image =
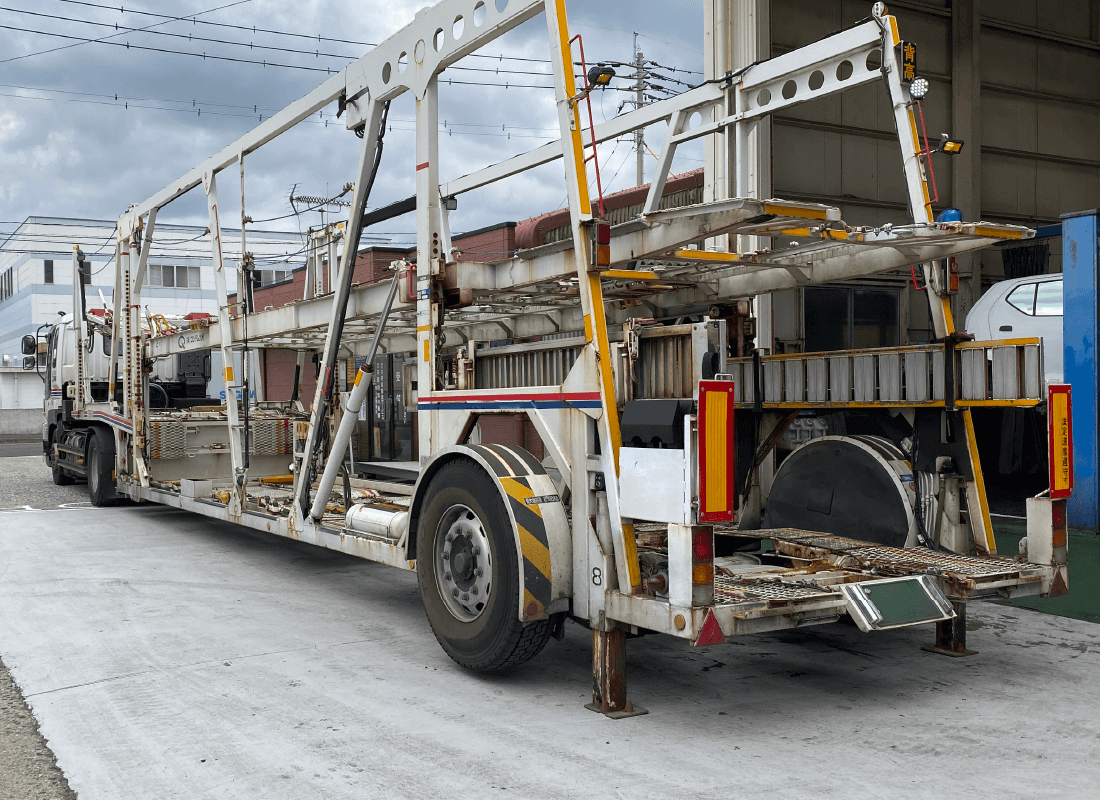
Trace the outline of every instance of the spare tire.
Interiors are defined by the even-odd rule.
[[[916,541],[916,523],[913,511],[912,469],[904,453],[888,439],[870,436],[826,436],[808,442],[788,455],[776,473],[768,500],[763,524],[764,528],[788,528],[828,533],[892,547],[912,546]]]

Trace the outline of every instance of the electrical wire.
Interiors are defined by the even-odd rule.
[[[695,70],[690,70],[680,67],[676,67],[663,65],[658,62],[646,60],[648,61],[646,63],[656,67],[674,72],[681,72],[691,74],[698,74],[700,75],[705,74],[701,71]]]
[[[178,17],[170,15],[77,0],[56,0],[59,2],[107,10],[160,18],[168,22],[179,21],[208,26],[239,30],[256,34],[261,33],[302,39],[319,42],[323,41],[368,47],[376,47],[377,43],[323,36],[319,34],[307,34],[228,23],[197,19],[199,15],[209,13],[220,9],[213,9],[185,17]],[[505,60],[541,64],[552,64],[552,60],[537,58],[496,54],[472,53],[468,57],[492,60],[500,62]],[[575,66],[579,66],[581,62],[573,62]],[[307,51],[302,51],[312,55],[316,55]],[[144,28],[137,30],[148,30]]]
[[[296,209],[289,214],[281,216],[252,221],[257,224],[286,219],[293,216],[297,218],[301,214],[316,210],[347,194],[351,187],[350,186],[343,191],[335,196],[300,211]],[[300,232],[300,224],[299,226],[299,234]],[[293,201],[292,208],[294,208]]]
[[[244,114],[220,111],[210,111],[201,106],[189,109],[147,105],[132,102],[120,96],[120,101],[81,99],[69,97],[60,98],[42,97],[5,93],[0,93],[0,97],[47,102],[65,102],[120,107],[127,110],[132,109],[155,110],[192,114],[201,117],[203,113],[214,116],[263,120],[264,114]],[[524,134],[512,134],[465,131],[456,131],[457,135],[496,136],[543,139],[547,137]],[[328,120],[309,118],[301,122],[319,125],[325,128],[330,127]],[[42,89],[31,87],[14,87],[30,91],[61,92],[65,90]],[[182,103],[198,103],[198,101],[162,99],[155,102]],[[92,97],[112,97],[112,95],[104,95],[89,93],[65,92],[69,94],[86,95]],[[503,86],[503,84],[479,83],[475,85],[496,86]],[[506,129],[522,129],[517,126],[502,126]],[[404,128],[397,126],[397,130],[415,130],[415,128]],[[241,107],[228,104],[219,104],[224,107]],[[333,130],[343,129],[333,125]],[[402,120],[411,123],[412,119]],[[390,124],[391,131],[396,128]],[[468,123],[473,126],[478,123]],[[534,127],[529,130],[539,130]],[[554,130],[546,127],[547,131]]]
[[[128,101],[116,102],[78,99],[74,98],[59,98],[37,97],[4,93],[0,93],[0,97],[48,102],[63,102],[120,107],[127,110],[131,108],[149,110],[156,110],[190,114],[202,117],[203,109],[199,108],[194,110],[182,108],[174,108],[134,104]],[[207,115],[251,119],[256,119],[256,115],[214,111],[205,111]],[[319,124],[324,124],[314,120]]]
[[[313,41],[326,41],[345,44],[375,47],[377,43],[349,40],[302,33],[283,31],[197,19],[183,19],[197,24],[241,30],[254,33],[261,33],[306,39]],[[59,2],[108,10],[162,18],[166,18],[170,21],[181,19],[167,15],[133,9],[124,9],[116,6],[87,2],[80,0],[57,0]],[[547,64],[551,63],[548,59],[486,54],[476,54],[470,54],[474,57],[498,60],[508,60]]]
[[[330,75],[340,71],[327,67],[323,68],[256,60],[214,55],[205,53],[197,53],[154,47],[109,41],[105,39],[94,39],[7,25],[0,25],[0,29],[5,29],[71,40],[75,40],[79,43],[96,43],[129,49],[180,55],[212,60],[261,65],[265,67],[274,67],[326,73]],[[13,59],[7,59],[4,63]]]
[[[908,458],[915,480],[914,518],[916,523],[918,540],[931,550],[940,551],[945,549],[928,533],[925,517],[925,499],[926,491],[923,484],[929,482],[928,491],[932,489],[931,481],[935,480],[935,474],[918,471],[917,466],[918,438],[918,428],[914,424],[910,442],[911,446],[909,451],[905,454]],[[932,505],[930,500],[928,506]]]
[[[81,43],[98,43],[128,49],[179,55],[209,60],[258,65],[265,67],[281,68],[323,73],[330,75],[341,71],[330,67],[312,67],[301,65],[287,64],[271,61],[240,58],[204,53],[197,53],[135,44],[93,39],[0,24],[0,29],[5,29],[79,41]],[[458,81],[448,79],[447,83],[488,86],[502,86],[506,88],[532,88],[554,90],[554,86],[527,85],[504,83],[468,81]],[[553,77],[547,73],[546,77]]]
[[[156,98],[121,95],[117,93],[100,93],[55,89],[0,83],[0,88],[9,88],[18,90],[53,93],[115,100],[110,105],[125,106],[129,101],[190,104],[193,108],[187,109],[160,108],[144,106],[133,106],[137,108],[151,108],[158,110],[183,111],[189,113],[195,113],[209,106],[247,110],[251,109],[254,114],[261,112],[278,112],[280,108],[217,102],[204,100]],[[497,123],[452,122],[445,120],[440,123],[441,129],[449,134],[454,127],[464,127],[499,128],[503,131],[522,130],[557,133],[559,129],[555,126],[538,127],[534,126],[521,126]],[[39,98],[22,95],[9,95],[5,94],[0,96],[40,100],[59,100],[64,98]],[[415,118],[395,118],[394,122],[415,123]],[[238,115],[243,118],[252,118],[250,114]]]
[[[68,45],[16,56],[1,60],[0,63],[6,63],[31,57],[50,53],[78,46],[87,42],[79,42],[79,43]],[[184,17],[171,17],[166,21],[185,20],[189,20],[193,21],[198,16],[245,3],[252,1],[250,0],[236,0],[236,2],[199,12],[195,14]],[[122,34],[113,34],[96,41],[103,41]],[[151,24],[145,28],[150,28],[165,24],[165,22]]]
[[[340,59],[350,63],[362,56],[344,54],[324,53],[319,50],[310,51],[299,49],[212,38],[179,33],[121,26],[116,23],[109,23],[72,17],[67,17],[1,6],[0,11],[4,11],[49,19],[115,29],[120,31],[120,35],[127,33],[137,33],[195,41],[243,47],[253,50],[264,50],[312,56],[316,58],[322,57]],[[504,73],[551,77],[549,73],[501,68],[450,66],[449,69],[497,73]]]
[[[49,92],[89,97],[110,98],[116,101],[160,102],[175,103],[190,103],[196,108],[200,105],[242,109],[246,110],[252,109],[254,114],[260,111],[267,111],[276,112],[282,109],[271,107],[261,107],[255,104],[247,105],[223,103],[190,99],[182,100],[129,96],[116,93],[98,93],[24,86],[0,83],[0,88],[8,88],[29,91]]]
[[[502,86],[506,89],[513,88],[522,88],[541,89],[551,91],[556,87],[550,86],[506,83],[502,84],[498,83],[488,83],[469,81],[448,79],[438,78],[440,84],[445,82],[449,85],[479,85]]]

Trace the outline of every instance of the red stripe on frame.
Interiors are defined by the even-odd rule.
[[[419,403],[478,402],[517,401],[525,400],[542,401],[560,399],[566,401],[600,400],[600,392],[574,393],[554,393],[525,393],[482,395],[456,395],[433,397],[421,397]]]
[[[424,162],[422,163],[417,165],[416,167],[416,171],[419,171],[428,168],[430,162]]]

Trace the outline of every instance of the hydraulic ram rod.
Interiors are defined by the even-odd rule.
[[[400,273],[395,273],[379,319],[375,333],[362,366],[357,373],[353,388],[350,394],[330,451],[309,515],[316,520],[321,519],[327,505],[328,499],[349,444],[354,425],[371,381],[365,379],[371,371],[373,363],[391,307],[396,296]]]

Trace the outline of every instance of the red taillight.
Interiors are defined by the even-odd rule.
[[[1051,504],[1051,513],[1052,527],[1055,529],[1061,529],[1066,527],[1066,501],[1054,500]]]
[[[599,245],[609,245],[611,238],[611,224],[601,222],[596,224],[596,243]]]
[[[692,560],[698,562],[712,562],[714,555],[713,535],[711,527],[702,527],[693,530],[692,537]]]
[[[610,242],[611,238],[611,227],[609,223],[596,220],[592,234],[592,262],[595,267],[606,268],[611,264]]]

